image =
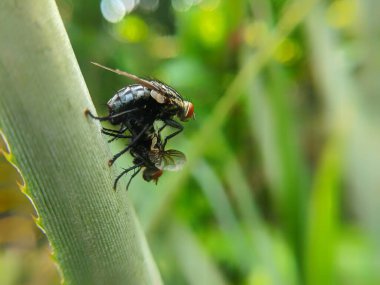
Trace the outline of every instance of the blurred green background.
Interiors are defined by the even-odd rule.
[[[185,123],[185,130],[169,142],[168,147],[184,151],[188,160],[186,168],[179,172],[165,172],[157,185],[145,182],[140,175],[132,182],[128,194],[133,202],[165,284],[346,284],[351,285],[380,284],[380,128],[379,96],[380,48],[380,2],[375,0],[308,0],[290,1],[272,0],[238,1],[218,0],[118,0],[86,1],[58,0],[57,4],[90,93],[99,115],[107,115],[106,102],[117,90],[131,82],[125,78],[98,68],[89,63],[93,61],[144,77],[154,77],[172,86],[195,105],[196,119]],[[0,284],[59,284],[59,279],[46,250],[46,243],[41,234],[34,238],[24,238],[26,233],[16,233],[0,239],[3,249],[0,260]],[[125,157],[116,164],[120,170],[131,163],[131,158]],[[126,143],[119,141],[110,145],[114,153]],[[2,216],[0,227],[6,228],[9,220]],[[7,201],[3,199],[0,204],[2,212],[6,208]]]

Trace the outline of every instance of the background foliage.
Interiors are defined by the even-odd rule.
[[[89,63],[93,61],[139,75],[158,78],[174,87],[195,104],[196,120],[186,123],[184,132],[169,142],[169,147],[183,151],[188,157],[187,167],[181,172],[166,172],[157,185],[145,183],[140,176],[132,182],[129,193],[148,238],[154,256],[166,284],[376,284],[380,282],[379,264],[380,236],[378,199],[380,187],[380,152],[378,76],[380,61],[378,53],[380,24],[375,12],[380,4],[374,0],[347,0],[251,1],[203,0],[141,1],[134,11],[127,12],[130,1],[102,1],[99,5],[89,1],[58,0],[58,5],[77,58],[99,114],[106,114],[105,104],[115,91],[129,83],[126,79],[97,68]],[[33,284],[33,274],[25,271],[24,260],[6,251],[0,258],[0,263],[8,265],[24,284]],[[29,259],[50,269],[49,262],[41,252],[42,245]],[[131,160],[126,157],[117,164],[119,168],[130,164]],[[125,144],[120,141],[111,145],[114,153]],[[59,280],[52,273],[51,284]]]

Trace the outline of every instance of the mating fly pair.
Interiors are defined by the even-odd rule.
[[[183,130],[183,126],[173,119],[176,117],[182,121],[186,121],[194,116],[194,107],[192,103],[183,99],[177,91],[161,82],[156,80],[146,80],[126,72],[109,68],[96,63],[92,63],[100,67],[134,80],[137,84],[129,85],[119,90],[107,103],[109,115],[105,117],[96,117],[86,109],[86,114],[100,121],[109,121],[111,124],[119,127],[119,129],[102,128],[102,133],[112,137],[109,142],[119,138],[129,139],[129,144],[109,161],[110,166],[122,155],[129,151],[133,158],[134,165],[121,172],[116,179],[114,185],[115,190],[120,178],[129,172],[134,171],[127,185],[127,189],[132,179],[144,168],[143,175],[144,180],[149,181],[153,180],[157,183],[158,178],[162,175],[164,169],[174,171],[181,169],[186,160],[185,156],[182,152],[175,150],[165,150],[166,142]],[[162,141],[161,136],[161,131],[167,126],[177,129]],[[156,131],[154,124],[157,121],[162,121],[163,125]]]

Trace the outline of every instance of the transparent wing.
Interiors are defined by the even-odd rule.
[[[158,103],[162,104],[166,102],[166,97],[161,93],[154,90],[152,90],[151,93],[151,97],[157,101]]]
[[[152,97],[159,103],[167,103],[174,104],[180,106],[182,105],[183,99],[179,93],[174,89],[166,84],[156,80],[151,80],[150,83],[154,86],[155,86],[154,90],[159,91],[157,92],[152,94]]]
[[[157,91],[152,93],[152,98],[156,100],[157,102],[161,104],[169,102],[173,104],[173,103],[179,105],[183,100],[179,93],[169,86],[159,81],[155,80],[146,80],[134,75],[124,71],[118,69],[114,69],[107,67],[95,62],[90,62],[97,66],[107,70],[126,77],[131,79],[145,87],[151,90]]]
[[[160,153],[159,157],[156,156],[154,160],[151,161],[155,161],[155,166],[160,169],[162,170],[175,171],[181,170],[186,162],[186,156],[181,152],[177,150],[168,150]]]
[[[138,83],[139,83],[143,86],[152,90],[155,90],[159,92],[161,91],[157,86],[153,84],[149,81],[138,77],[134,75],[127,72],[116,69],[114,69],[107,67],[95,62],[90,62],[93,64],[97,66],[115,73],[126,77],[131,79]]]

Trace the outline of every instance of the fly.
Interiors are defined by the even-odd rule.
[[[114,189],[116,189],[119,180],[130,172],[133,171],[127,184],[127,189],[135,176],[143,169],[142,175],[144,180],[157,182],[163,171],[176,171],[181,169],[186,161],[185,155],[181,152],[173,149],[165,150],[167,141],[182,131],[183,127],[180,123],[174,120],[175,116],[181,121],[186,121],[194,117],[194,107],[192,103],[183,99],[178,92],[171,87],[157,80],[146,80],[129,73],[115,69],[109,68],[96,63],[92,63],[100,67],[131,79],[136,83],[124,87],[117,92],[107,103],[108,109],[108,116],[104,117],[93,116],[88,109],[84,112],[91,117],[100,121],[108,121],[111,125],[118,126],[118,129],[102,128],[102,133],[111,137],[110,142],[118,138],[128,139],[128,144],[123,150],[113,156],[109,163],[110,167],[120,156],[129,151],[133,159],[133,166],[125,169],[117,176],[114,182]],[[161,132],[167,125],[177,129],[162,141],[161,138]],[[163,125],[156,131],[155,124],[157,120],[162,121]]]
[[[114,183],[114,189],[116,189],[119,179],[131,171],[135,171],[131,176],[127,185],[127,190],[133,178],[143,169],[143,179],[148,182],[153,180],[156,184],[161,174],[162,176],[164,170],[173,171],[177,171],[181,169],[186,161],[186,157],[182,152],[175,150],[164,150],[160,136],[154,130],[153,126],[145,131],[138,143],[134,144],[130,149],[130,152],[133,158],[133,166],[126,169],[117,176]],[[133,138],[135,131],[134,127],[137,127],[132,124],[128,126]]]
[[[116,69],[112,69],[94,62],[91,62],[97,66],[115,73],[124,76],[133,80],[141,86],[141,88],[137,85],[130,85],[139,90],[133,90],[137,92],[128,92],[128,86],[122,89],[112,98],[111,98],[107,104],[111,112],[115,112],[116,114],[125,110],[129,109],[130,106],[135,104],[141,100],[145,100],[151,97],[154,101],[162,106],[156,108],[161,110],[161,114],[156,114],[165,117],[169,115],[170,117],[177,116],[182,121],[186,121],[194,117],[194,106],[191,102],[184,100],[180,94],[173,88],[157,80],[146,80],[127,72]]]
[[[126,126],[130,120],[138,121],[141,126],[140,133],[135,135],[128,146],[109,161],[110,166],[124,153],[128,151],[140,138],[144,132],[158,120],[165,122],[158,130],[159,135],[166,126],[171,126],[177,130],[164,138],[163,147],[164,148],[168,140],[178,134],[183,130],[183,126],[172,118],[177,117],[182,121],[186,121],[194,117],[194,106],[191,102],[184,100],[178,92],[171,87],[157,80],[146,80],[129,73],[116,69],[112,69],[94,62],[93,64],[110,71],[134,80],[137,84],[129,85],[119,90],[107,103],[109,115],[105,117],[96,117],[87,110],[86,113],[95,119],[102,121],[108,121],[113,125],[120,125],[119,130],[115,130],[103,128],[102,132],[108,135],[112,135],[116,138],[131,138],[124,133],[128,129]]]

